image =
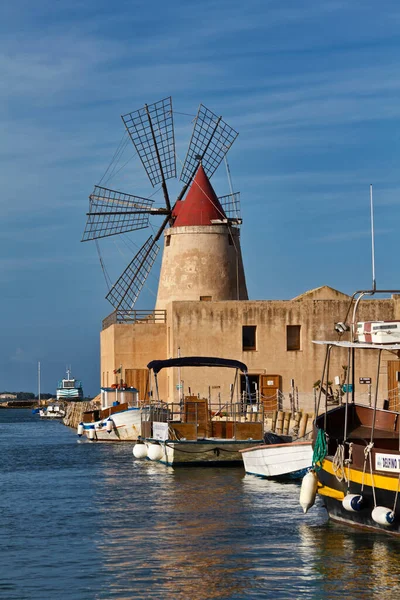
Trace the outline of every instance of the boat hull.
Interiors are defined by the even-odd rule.
[[[317,473],[319,484],[318,493],[322,498],[330,518],[334,521],[357,527],[365,528],[395,535],[400,535],[400,493],[396,504],[396,492],[398,488],[398,477],[381,473],[373,472],[373,478],[367,470],[364,475],[361,469],[346,469],[346,475],[350,482],[338,481],[334,473],[333,464],[333,458],[329,456],[324,459],[322,467]],[[390,510],[394,509],[395,517],[392,525],[381,525],[374,521],[371,515],[375,505],[386,507]],[[346,510],[341,502],[347,493],[363,495],[363,509],[356,511]],[[361,486],[364,476],[364,487]],[[374,490],[375,491],[376,505],[374,499]]]
[[[194,441],[175,441],[169,440],[163,441],[153,440],[162,447],[162,457],[157,461],[167,465],[202,465],[241,464],[242,460],[240,451],[248,447],[249,441],[241,441],[213,438]],[[148,448],[152,442],[147,439],[146,444]]]
[[[139,408],[130,408],[126,410],[112,414],[111,416],[92,423],[83,423],[84,428],[83,435],[92,441],[112,442],[129,441],[136,441],[141,433],[141,428],[142,410]],[[111,431],[107,431],[107,422],[110,418],[112,422],[112,427]],[[90,430],[94,430],[94,438],[90,439],[89,434]]]
[[[295,478],[299,478],[303,476],[307,469],[311,467],[313,452],[311,442],[289,442],[289,443],[265,445],[245,449],[242,453],[243,461],[246,473],[265,478],[277,478],[282,477]]]
[[[57,401],[67,401],[74,402],[83,401],[83,393],[82,391],[77,389],[78,390],[57,390],[56,397]]]

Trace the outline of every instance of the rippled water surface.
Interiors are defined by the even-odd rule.
[[[75,432],[56,422],[43,422],[26,410],[0,410],[0,454],[1,458],[0,515],[0,597],[8,600],[83,599],[137,599],[198,600],[256,598],[291,599],[353,598],[392,599],[400,595],[400,541],[390,537],[361,532],[328,524],[324,509],[319,504],[304,517],[298,503],[299,486],[293,483],[282,484],[247,476],[241,468],[169,468],[162,465],[137,461],[132,457],[132,444],[110,445],[77,441]]]

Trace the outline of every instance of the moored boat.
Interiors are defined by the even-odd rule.
[[[390,332],[397,329],[398,322],[384,322],[374,321],[369,324],[356,322],[356,311],[359,301],[365,294],[372,295],[379,292],[375,290],[359,293],[350,326],[345,323],[338,323],[335,329],[339,332],[351,331],[351,341],[344,340],[317,342],[326,346],[326,353],[322,381],[328,381],[330,364],[335,351],[348,351],[347,380],[341,389],[344,395],[340,406],[328,411],[327,404],[315,421],[313,469],[303,481],[304,486],[301,502],[305,513],[313,503],[313,477],[318,493],[322,498],[331,519],[348,525],[362,527],[377,531],[400,535],[400,415],[398,403],[398,392],[392,391],[392,407],[387,398],[383,400],[379,396],[381,375],[383,371],[383,357],[390,353],[398,358],[400,351],[400,343],[388,343],[392,338]],[[356,381],[356,375],[360,353],[375,353],[377,366],[374,381],[374,392],[370,397],[371,406],[360,403],[356,391],[356,385],[363,382],[363,377]],[[365,332],[375,331],[379,331],[378,342],[365,341]],[[384,292],[399,293],[396,289]]]
[[[242,463],[240,451],[253,443],[263,443],[263,407],[252,403],[246,365],[239,361],[213,357],[181,357],[166,360],[153,361],[147,365],[154,378],[158,409],[154,410],[147,421],[141,425],[143,438],[133,449],[134,456],[138,458],[148,458],[168,465],[197,464],[207,464]],[[213,405],[209,399],[191,395],[184,396],[179,403],[165,404],[158,397],[157,375],[163,369],[173,367],[180,369],[187,367],[235,368],[235,383],[231,387],[231,395],[227,402],[222,401],[217,405]],[[244,375],[246,392],[237,396],[237,402],[233,401],[235,394],[235,387],[239,370]]]
[[[274,436],[278,440],[272,439],[271,443],[259,445],[241,450],[245,471],[249,474],[265,478],[284,478],[297,479],[301,478],[312,465],[313,450],[311,441],[298,440],[290,441],[279,440],[279,436]]]
[[[58,382],[57,388],[56,397],[58,401],[82,401],[84,396],[83,391],[82,385],[81,381],[76,379],[71,376],[71,370],[67,367],[67,376],[63,379]]]
[[[129,441],[136,441],[141,433],[141,425],[143,417],[142,413],[147,411],[139,401],[137,388],[122,386],[111,388],[101,388],[101,408],[83,413],[83,420],[78,426],[77,432],[79,437],[85,437],[92,441],[104,441],[108,442]]]

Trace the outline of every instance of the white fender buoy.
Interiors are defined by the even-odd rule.
[[[109,418],[106,423],[106,429],[107,433],[111,433],[113,429],[114,425],[114,424],[113,420]]]
[[[88,431],[88,437],[90,440],[94,440],[95,438],[95,430],[94,428],[90,428]]]
[[[138,459],[142,459],[146,458],[148,454],[147,447],[144,443],[136,443],[133,448],[133,453],[134,457]]]
[[[150,460],[157,461],[161,459],[163,455],[163,451],[161,445],[159,444],[149,444],[148,449],[148,457]]]
[[[378,524],[385,526],[389,526],[393,524],[395,516],[393,511],[389,508],[380,506],[376,506],[373,510],[371,516],[374,521]]]
[[[347,494],[342,501],[342,505],[345,510],[352,512],[356,512],[361,510],[364,506],[364,499],[362,495],[354,494]]]
[[[77,430],[77,434],[80,438],[83,434],[84,430],[84,426],[82,422],[78,424]]]
[[[314,504],[318,486],[318,480],[315,471],[309,471],[303,478],[301,486],[299,502],[305,514]]]

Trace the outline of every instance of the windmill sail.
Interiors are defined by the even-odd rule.
[[[138,297],[156,258],[159,248],[158,244],[154,240],[151,235],[110,290],[106,298],[120,314],[129,313],[132,309]]]
[[[241,221],[240,204],[240,192],[234,193],[218,197],[218,199],[227,217],[232,220]]]
[[[120,192],[99,186],[95,186],[93,193],[89,197],[90,202],[88,217],[82,241],[87,241],[145,228],[149,225],[149,216],[152,212],[153,201],[149,199],[144,198]]]
[[[193,177],[200,160],[208,178],[211,178],[238,135],[238,133],[224,121],[203,105],[200,104],[188,150],[182,170],[180,179],[187,186]]]
[[[140,158],[153,187],[167,179],[176,177],[175,142],[173,124],[172,99],[170,97],[122,116],[122,119]]]

